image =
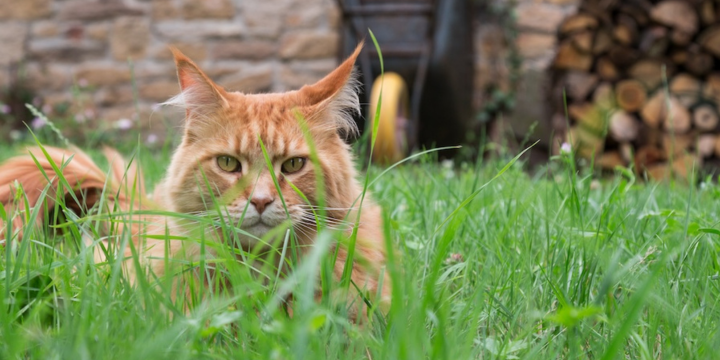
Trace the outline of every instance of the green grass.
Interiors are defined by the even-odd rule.
[[[67,232],[46,237],[48,230],[29,227],[25,241],[1,247],[0,274],[0,358],[142,359],[187,358],[309,359],[324,358],[351,359],[542,359],[561,358],[616,359],[713,359],[720,353],[720,281],[718,274],[720,188],[709,182],[693,188],[677,184],[640,184],[620,175],[594,183],[593,176],[573,172],[560,160],[535,175],[528,175],[519,161],[493,180],[508,161],[494,161],[450,167],[424,157],[389,171],[371,185],[372,196],[383,206],[388,236],[401,258],[391,264],[396,280],[395,298],[388,315],[360,328],[349,323],[341,310],[311,300],[311,281],[330,255],[320,252],[294,270],[291,280],[271,279],[270,283],[249,275],[245,265],[230,261],[225,265],[234,288],[210,295],[187,315],[179,310],[183,305],[169,303],[167,287],[151,285],[154,280],[131,287],[110,264],[93,264],[87,253],[76,249],[79,230],[93,231],[92,221],[71,223]],[[168,162],[168,152],[140,153],[145,175],[153,184],[161,177]],[[298,303],[292,318],[277,310],[276,289],[294,291]],[[15,149],[0,147],[0,158],[7,158]],[[371,181],[383,170],[373,167],[368,172]]]

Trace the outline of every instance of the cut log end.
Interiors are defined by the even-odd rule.
[[[628,142],[633,141],[638,137],[639,125],[634,116],[623,110],[618,110],[612,114],[610,118],[609,129],[610,136],[614,139],[620,142]]]
[[[714,105],[709,104],[704,104],[695,108],[692,115],[693,123],[695,127],[701,130],[707,131],[711,131],[716,129],[720,120],[720,119]]]
[[[644,105],[646,101],[646,91],[644,86],[639,82],[635,80],[622,80],[616,86],[615,91],[617,103],[619,107],[629,112],[634,112],[640,110]]]

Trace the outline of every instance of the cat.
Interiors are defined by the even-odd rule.
[[[387,256],[380,208],[366,195],[358,181],[351,150],[342,136],[357,133],[357,128],[352,116],[359,108],[354,63],[361,49],[361,43],[351,56],[325,77],[314,84],[284,93],[249,94],[228,91],[215,83],[191,60],[176,49],[172,48],[181,92],[164,104],[184,107],[185,113],[182,140],[173,155],[164,179],[156,186],[152,195],[145,195],[140,169],[128,164],[112,149],[104,150],[111,168],[108,176],[85,154],[77,148],[64,149],[49,147],[28,149],[33,156],[15,157],[0,165],[0,202],[10,209],[18,185],[22,186],[31,207],[44,205],[37,202],[50,179],[52,184],[47,199],[53,199],[61,184],[68,207],[77,212],[93,207],[100,200],[99,192],[106,186],[107,208],[126,213],[130,210],[158,209],[187,214],[212,213],[208,200],[213,197],[223,200],[223,215],[244,230],[236,235],[245,250],[257,245],[258,239],[290,219],[303,255],[317,236],[314,211],[319,209],[319,199],[323,198],[328,224],[342,226],[346,237],[351,234],[353,225],[357,225],[356,256],[352,267],[350,292],[342,296],[361,305],[352,307],[355,316],[363,305],[354,290],[355,286],[371,299],[380,299],[380,305],[385,309],[390,300],[391,284],[385,268]],[[141,264],[157,274],[165,273],[163,257],[167,251],[171,257],[197,257],[198,252],[179,241],[162,240],[137,234],[161,234],[181,228],[173,218],[144,214],[131,221],[134,245],[139,251]],[[338,256],[332,273],[337,280],[341,277],[348,255],[347,247],[333,244]],[[62,171],[67,183],[61,182],[49,160],[59,165],[68,162]],[[276,182],[268,169],[261,142],[274,169]],[[134,279],[136,272],[127,260],[125,265],[129,278]],[[105,253],[95,248],[96,263],[106,260]],[[15,216],[13,228],[20,229],[23,220],[21,216]],[[317,174],[322,178],[323,194],[319,194]],[[311,161],[311,144],[315,149],[318,161]],[[6,228],[0,218],[0,241]],[[16,202],[16,212],[24,209],[23,202]],[[126,248],[123,256],[131,258],[131,251]],[[306,200],[292,188],[291,184],[301,191]],[[39,223],[44,212],[40,210]],[[14,234],[4,234],[5,239]]]

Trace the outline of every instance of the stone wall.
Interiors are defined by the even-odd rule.
[[[174,67],[168,45],[174,45],[198,63],[211,77],[230,89],[246,91],[283,91],[316,81],[336,66],[340,16],[334,0],[0,0],[0,89],[15,81],[29,86],[38,97],[37,103],[51,116],[62,110],[79,118],[137,122],[143,126],[149,117],[158,113],[152,106],[179,92]],[[554,56],[556,28],[565,16],[575,11],[579,0],[475,0],[479,8],[475,30],[476,56],[475,107],[480,109],[487,100],[487,88],[509,89],[509,81],[507,32],[492,9],[513,6],[518,32],[515,45],[523,59],[517,96],[518,102],[509,125],[520,138],[535,121],[541,123],[533,137],[545,137],[547,132],[542,113],[545,71]]]
[[[334,0],[63,0],[0,0],[0,88],[14,82],[24,84],[38,95],[37,101],[49,115],[70,107],[76,116],[126,122],[149,118],[155,103],[164,101],[179,91],[169,45],[174,45],[199,64],[218,83],[231,89],[250,92],[263,91],[280,91],[297,87],[316,80],[333,69],[336,64],[339,16]],[[136,98],[140,113],[136,115]]]

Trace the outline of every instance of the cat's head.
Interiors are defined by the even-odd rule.
[[[167,190],[175,211],[187,213],[197,213],[212,209],[213,197],[225,207],[232,220],[243,218],[241,228],[258,237],[285,221],[289,215],[297,229],[309,228],[313,220],[311,206],[316,205],[319,197],[316,171],[322,176],[326,206],[343,216],[359,193],[350,149],[340,136],[358,132],[351,114],[359,109],[354,72],[354,63],[361,46],[335,70],[315,84],[307,85],[296,91],[266,94],[246,94],[227,90],[216,84],[193,62],[177,50],[173,50],[182,93],[166,103],[182,106],[186,112],[183,140],[174,155],[167,176]],[[314,144],[319,160],[318,164],[311,161],[311,148]],[[273,166],[277,187],[268,168],[268,160]],[[294,190],[293,186],[303,193],[308,201]]]

